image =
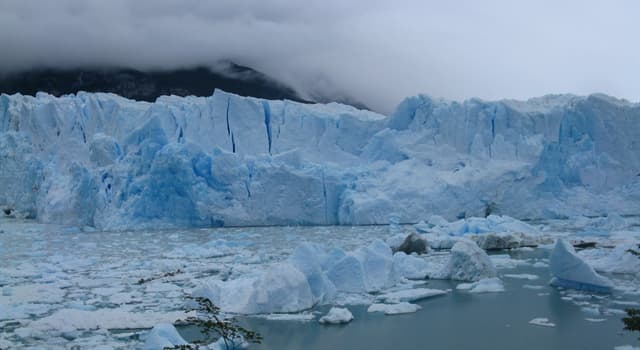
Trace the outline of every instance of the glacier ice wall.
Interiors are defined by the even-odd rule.
[[[111,229],[253,225],[326,224],[387,224],[390,215],[411,223],[436,213],[450,219],[493,212],[523,218],[640,213],[640,105],[603,96],[547,96],[531,100],[487,102],[475,99],[460,103],[419,96],[407,98],[390,117],[338,104],[316,105],[242,97],[217,90],[209,97],[162,97],[153,103],[131,101],[112,94],[81,93],[58,98],[45,94],[0,96],[0,207],[7,213],[35,218],[39,221]]]

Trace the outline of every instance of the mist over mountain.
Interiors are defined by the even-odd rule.
[[[38,92],[45,92],[57,96],[76,93],[80,91],[93,92],[110,92],[133,100],[154,102],[159,96],[167,95],[186,96],[211,96],[215,89],[222,89],[239,95],[278,100],[283,99],[306,103],[321,102],[338,102],[352,105],[361,109],[368,109],[365,105],[348,96],[337,93],[331,95],[318,93],[308,97],[301,94],[292,87],[252,68],[231,62],[220,62],[214,68],[200,67],[166,70],[144,71],[128,68],[108,68],[94,67],[69,69],[53,68],[34,69],[0,76],[0,93],[34,95]]]

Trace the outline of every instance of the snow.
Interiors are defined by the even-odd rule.
[[[591,290],[605,292],[610,292],[613,287],[613,283],[607,278],[600,275],[583,259],[577,255],[573,247],[565,239],[558,239],[551,253],[550,262],[550,267],[553,278],[551,282],[552,285],[565,287],[569,288]]]
[[[496,270],[488,255],[472,241],[468,240],[460,240],[453,246],[449,260],[442,273],[445,278],[449,278],[453,280],[468,281],[477,281],[481,279],[496,276]]]
[[[319,322],[323,324],[343,324],[351,322],[354,318],[351,312],[346,308],[332,307],[326,315],[320,318]]]
[[[46,94],[0,96],[0,167],[0,207],[11,209],[12,217],[35,218],[41,222],[116,230],[150,228],[314,224],[386,224],[393,215],[396,224],[415,223],[427,217],[420,230],[455,234],[506,233],[536,234],[536,227],[510,218],[555,218],[582,215],[607,217],[589,232],[618,230],[626,225],[622,215],[640,213],[640,187],[636,180],[640,149],[637,105],[597,95],[548,97],[521,102],[507,101],[488,102],[474,99],[459,103],[419,95],[405,99],[390,117],[338,104],[307,104],[242,97],[217,90],[209,97],[163,96],[152,103],[131,101],[112,94],[86,93],[56,97]]]
[[[161,350],[167,347],[171,348],[180,345],[184,345],[189,344],[180,335],[176,329],[172,324],[158,324],[153,327],[145,337],[145,342],[142,348],[144,350]]]
[[[485,278],[480,280],[476,282],[459,284],[455,289],[461,290],[465,290],[471,293],[478,293],[499,292],[503,292],[505,291],[503,283],[498,277],[494,277],[492,278]]]
[[[535,318],[529,321],[529,324],[546,327],[555,327],[555,324],[551,322],[550,322],[548,318],[544,318],[540,317],[542,318]]]
[[[367,310],[369,312],[381,312],[387,315],[394,315],[401,314],[412,313],[416,312],[421,309],[421,306],[413,304],[406,302],[399,302],[401,303],[389,304],[380,304],[378,303],[370,305]]]

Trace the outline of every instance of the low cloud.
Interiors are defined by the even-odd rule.
[[[517,1],[497,0],[483,1],[342,1],[304,2],[292,0],[223,0],[213,1],[191,0],[5,0],[0,3],[0,72],[10,72],[39,67],[118,66],[142,69],[167,69],[213,64],[217,61],[227,59],[256,68],[293,86],[305,93],[345,93],[378,110],[389,112],[405,96],[423,93],[454,99],[477,97],[488,99],[507,98],[526,98],[543,94],[568,92],[580,94],[602,92],[636,101],[640,96],[640,50],[636,37],[640,30],[640,2],[632,0],[592,1]]]

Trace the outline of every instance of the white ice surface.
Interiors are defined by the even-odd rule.
[[[505,290],[503,282],[497,277],[491,278],[485,278],[480,280],[476,282],[466,283],[459,284],[455,289],[461,290],[465,290],[471,293],[477,293],[500,292],[504,292]]]
[[[351,312],[346,308],[332,307],[326,315],[322,316],[319,320],[320,323],[327,324],[343,324],[351,322],[354,318]]]
[[[387,315],[395,315],[399,314],[412,313],[416,312],[421,309],[421,306],[413,304],[406,302],[401,302],[393,304],[382,304],[378,303],[370,305],[367,310],[369,312],[381,312]]]
[[[131,101],[109,93],[81,93],[56,97],[40,92],[36,96],[0,95],[0,175],[0,208],[11,208],[18,217],[34,217],[41,222],[107,229],[312,224],[386,224],[393,215],[398,223],[415,223],[429,217],[427,228],[445,228],[450,233],[513,232],[534,233],[535,227],[509,218],[548,218],[607,215],[589,234],[617,230],[626,224],[620,215],[640,213],[640,186],[635,178],[640,165],[639,105],[603,96],[547,96],[527,101],[446,101],[422,95],[406,98],[389,117],[339,104],[308,104],[243,97],[217,90],[209,97],[162,96],[152,103]],[[489,212],[501,213],[484,219],[464,219],[446,224],[438,215],[447,220],[483,216]]]
[[[555,324],[551,322],[550,322],[548,318],[544,318],[540,317],[541,318],[535,318],[529,321],[530,324],[539,326],[548,327],[555,327]]]

